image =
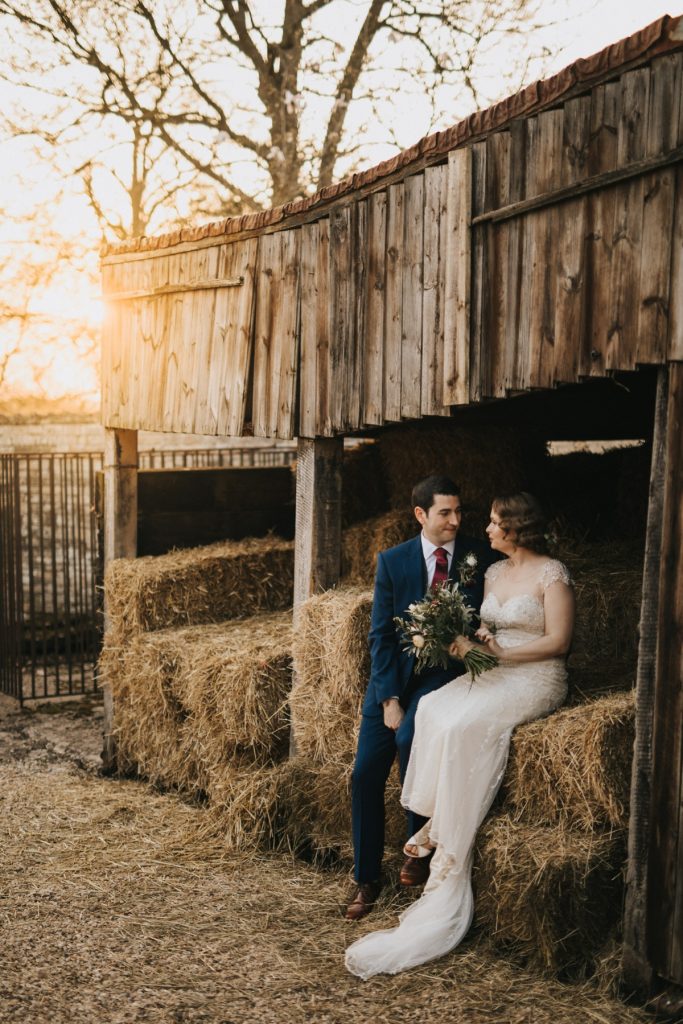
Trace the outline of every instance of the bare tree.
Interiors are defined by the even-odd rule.
[[[0,244],[0,368],[0,399],[17,391],[45,397],[52,391],[61,368],[64,372],[64,390],[73,393],[84,390],[83,377],[93,378],[99,352],[98,327],[79,304],[73,281],[74,277],[91,283],[96,294],[96,262],[87,242],[64,238],[49,225],[49,207],[44,206],[29,217],[16,218],[6,207],[0,213],[4,231]]]
[[[72,168],[82,176],[86,193],[106,233],[119,237],[148,230],[161,206],[191,192],[195,210],[215,215],[256,210],[301,196],[327,185],[370,155],[372,142],[391,141],[391,99],[400,91],[428,97],[431,107],[425,131],[432,128],[446,93],[460,116],[491,96],[481,94],[484,67],[494,41],[507,40],[507,65],[519,85],[525,72],[522,48],[514,49],[535,16],[536,0],[292,0],[87,0],[0,0],[0,21],[11,38],[13,56],[5,73],[11,82],[53,101],[55,114],[50,132],[41,131],[42,139],[87,155]],[[129,169],[125,182],[106,155],[88,151],[88,139],[100,138],[108,132],[113,145],[128,147]],[[97,168],[101,176],[117,174],[128,195],[129,216],[114,215],[106,201],[107,189],[97,187]],[[32,119],[27,105],[23,113],[24,126]]]

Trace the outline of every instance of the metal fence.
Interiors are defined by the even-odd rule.
[[[0,690],[22,701],[82,694],[96,689],[95,667],[101,641],[101,569],[95,508],[96,478],[103,465],[100,452],[36,454],[0,454]],[[140,468],[283,465],[293,462],[295,451],[279,447],[142,451],[140,455]]]

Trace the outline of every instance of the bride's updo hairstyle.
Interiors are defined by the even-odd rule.
[[[516,544],[539,554],[548,554],[548,545],[545,533],[547,526],[547,519],[537,499],[526,491],[497,497],[492,501],[492,510],[500,519],[500,524],[506,535]]]

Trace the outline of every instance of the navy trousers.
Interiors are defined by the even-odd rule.
[[[355,873],[356,881],[361,884],[379,879],[384,848],[385,819],[384,804],[385,787],[394,759],[398,755],[401,782],[403,782],[409,759],[413,737],[415,715],[419,699],[442,684],[433,680],[411,692],[401,703],[406,715],[397,731],[385,727],[381,709],[375,714],[363,714],[361,722],[356,759],[352,777],[352,815]],[[428,819],[407,811],[407,839],[415,834]],[[442,681],[453,677],[454,673],[450,672]]]

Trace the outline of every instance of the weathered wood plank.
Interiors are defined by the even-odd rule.
[[[346,384],[347,404],[345,420],[348,429],[355,430],[362,425],[364,351],[366,343],[366,322],[368,279],[368,200],[361,200],[356,204],[351,258],[353,273],[353,309],[355,314],[351,339],[351,349],[347,365],[347,377]]]
[[[619,82],[611,82],[594,89],[591,94],[590,134],[586,160],[586,170],[590,176],[613,170],[617,165],[617,136],[619,116],[619,106],[621,92]]]
[[[683,167],[679,166],[676,170],[674,190],[675,200],[673,215],[670,290],[668,356],[671,360],[683,360]]]
[[[519,289],[519,330],[516,342],[516,355],[512,385],[514,390],[523,390],[529,387],[531,378],[531,334],[534,305],[538,297],[536,292],[529,282],[538,281],[537,262],[544,257],[539,251],[538,242],[541,232],[538,226],[543,213],[533,213],[524,217],[520,228],[522,236],[522,263],[519,271],[525,278]],[[538,133],[538,118],[533,118],[526,121],[526,159],[524,187],[524,196],[533,196],[539,191],[537,187],[537,177],[541,171],[539,164],[537,139]]]
[[[444,405],[469,403],[472,388],[470,350],[471,344],[479,349],[482,337],[481,314],[483,296],[485,259],[483,240],[477,235],[472,242],[470,225],[472,213],[473,192],[480,188],[483,195],[485,188],[485,143],[472,148],[465,147],[449,154],[448,172],[448,193],[446,294],[444,312],[444,380],[443,399]],[[471,342],[470,317],[473,303],[477,311],[477,333]],[[474,268],[472,264],[472,245],[476,246]],[[471,295],[472,280],[476,282],[477,291]],[[479,391],[479,377],[474,387]],[[476,165],[476,178],[472,166]],[[478,184],[473,190],[473,181]]]
[[[683,799],[683,670],[683,441],[683,365],[676,363],[670,365],[669,376],[661,559],[659,568],[658,635],[658,656],[654,699],[652,805],[654,815],[649,863],[647,909],[647,937],[652,966],[663,977],[683,985],[683,844],[681,803]]]
[[[609,291],[607,296],[610,320],[604,357],[604,368],[634,369],[638,340],[638,285],[640,273],[645,185],[642,177],[614,188],[615,199]],[[646,118],[649,96],[650,72],[646,67],[622,76],[617,142],[617,163],[623,164],[642,159],[647,155],[648,126]]]
[[[634,359],[635,363],[662,363],[666,357],[669,327],[669,307],[671,276],[671,253],[675,190],[675,171],[671,170],[647,177],[643,182],[643,216],[640,251],[640,279],[633,284],[639,299],[635,332],[636,340]]]
[[[575,382],[578,376],[581,348],[586,328],[585,320],[586,260],[586,237],[588,230],[588,199],[583,197],[571,203],[566,203],[558,213],[557,273],[555,287],[555,312],[553,378],[555,382]]]
[[[555,226],[557,233],[557,271],[555,285],[555,339],[552,376],[555,382],[572,382],[577,379],[582,343],[585,333],[586,242],[585,237],[588,231],[588,199],[583,197],[563,204],[558,210]],[[579,97],[564,105],[562,185],[570,185],[581,180],[587,171],[591,130],[591,97]]]
[[[214,315],[212,353],[209,388],[210,396],[209,403],[213,409],[217,435],[241,436],[244,428],[249,386],[249,374],[254,338],[255,285],[259,239],[251,238],[232,245],[221,247],[218,266],[219,273],[229,273],[242,278],[244,284],[238,289],[222,289],[217,291]],[[214,378],[214,362],[216,369]]]
[[[562,149],[560,160],[560,186],[569,186],[585,178],[587,174],[591,124],[591,96],[583,96],[568,101],[564,106]]]
[[[486,344],[481,352],[479,374],[484,395],[505,396],[505,372],[506,326],[508,295],[508,249],[510,224],[504,223],[488,229],[487,256],[488,260],[487,277],[491,284],[486,303]],[[509,204],[511,135],[508,131],[491,135],[486,142],[486,182],[485,208],[491,210]]]
[[[278,358],[273,367],[271,379],[271,429],[274,436],[284,439],[292,439],[295,435],[296,397],[299,333],[299,261],[300,229],[280,232],[281,262],[283,270],[283,280],[281,306],[278,311],[277,330],[278,343],[277,348]]]
[[[353,261],[353,245],[355,221],[355,209],[352,205],[335,209],[330,220],[330,270],[329,287],[330,333],[329,347],[330,389],[328,395],[329,411],[328,434],[347,429],[348,397],[346,390],[350,362],[353,356],[353,339],[355,323]]]
[[[448,165],[440,165],[425,169],[424,245],[422,315],[421,415],[449,415],[450,411],[443,403],[444,369],[443,361],[444,349],[444,312],[447,253],[447,199]]]
[[[367,284],[365,303],[365,336],[363,382],[363,421],[369,425],[381,424],[383,420],[384,339],[386,242],[387,220],[387,194],[380,192],[368,198],[368,251]]]
[[[318,294],[317,279],[318,250],[319,246],[319,221],[301,227],[301,265],[300,270],[301,310],[299,391],[299,423],[298,436],[312,439],[316,435],[317,391],[318,372],[317,359]]]
[[[531,386],[549,387],[553,384],[555,332],[555,303],[557,272],[557,243],[559,232],[560,216],[556,206],[532,216],[533,248],[534,258],[531,270],[531,289],[532,300],[529,318],[529,347],[530,351],[529,380]],[[534,183],[540,192],[546,191],[559,176],[563,155],[564,111],[560,109],[539,114],[537,136],[537,166]]]
[[[388,194],[387,226],[386,275],[386,297],[383,398],[384,402],[384,421],[398,421],[401,417],[401,371],[403,255],[404,184],[390,186]]]
[[[213,289],[195,289],[191,299],[193,306],[193,331],[196,345],[194,362],[184,420],[187,432],[211,434],[215,432],[215,422],[210,408],[208,388],[212,357],[213,329],[217,291]],[[214,247],[202,251],[196,265],[195,272],[199,281],[206,280],[217,275],[218,249]]]
[[[462,311],[462,319],[469,327],[470,336],[467,348],[469,361],[469,401],[479,401],[486,395],[482,373],[486,358],[486,298],[489,290],[487,253],[488,241],[488,227],[484,224],[476,228],[471,226],[472,218],[483,210],[486,199],[486,142],[478,142],[469,149],[468,167],[449,165],[447,204],[449,215],[446,219],[447,229],[445,257],[446,266],[443,340],[443,402],[449,403],[457,370],[458,320],[459,296],[469,303],[469,311]],[[463,217],[468,223],[467,234],[470,253],[468,262],[469,276],[459,280],[456,260],[460,259],[460,273],[466,275],[465,257],[458,234],[453,240],[453,231],[459,232],[460,216],[453,203],[454,189],[461,202],[467,203],[469,198],[469,216]],[[463,174],[470,179],[470,186],[461,193],[459,181]]]
[[[252,397],[252,417],[255,436],[269,436],[270,426],[270,404],[271,372],[274,356],[272,351],[276,343],[276,317],[282,290],[282,250],[279,235],[267,235],[259,240],[255,320],[254,369]]]
[[[332,384],[330,365],[330,311],[329,288],[330,260],[330,226],[328,218],[319,222],[319,231],[317,253],[317,325],[316,329],[317,349],[316,357],[317,373],[317,397],[318,405],[316,423],[316,435],[325,435],[331,432],[330,395]]]
[[[617,165],[624,165],[643,159],[647,154],[647,116],[649,105],[650,77],[650,69],[645,67],[627,73],[620,78],[621,91],[620,95],[617,140]]]
[[[657,658],[657,630],[662,538],[662,519],[667,435],[668,371],[662,367],[658,373],[654,418],[653,440],[643,572],[636,681],[636,713],[634,755],[632,766],[624,927],[623,972],[626,987],[647,997],[650,993],[652,973],[647,947],[648,877],[652,805],[651,801],[653,760],[652,755],[654,704]]]
[[[683,83],[681,79],[682,62],[680,53],[660,57],[653,61],[650,70],[649,103],[646,121],[647,127],[645,149],[645,156],[652,156],[665,153],[676,148],[679,143],[678,128],[681,107]]]
[[[505,303],[505,318],[504,335],[505,341],[502,366],[499,372],[503,379],[502,384],[503,393],[516,386],[520,321],[521,297],[525,279],[524,268],[524,227],[522,219],[516,219],[508,224],[507,241],[507,266],[506,270],[507,292]],[[524,120],[512,122],[510,129],[509,182],[508,192],[510,204],[523,199],[525,195],[527,152],[527,126]]]
[[[405,418],[416,418],[420,416],[422,361],[422,308],[424,233],[424,176],[420,174],[407,178],[405,183],[404,206],[403,261],[401,356],[401,416]]]

